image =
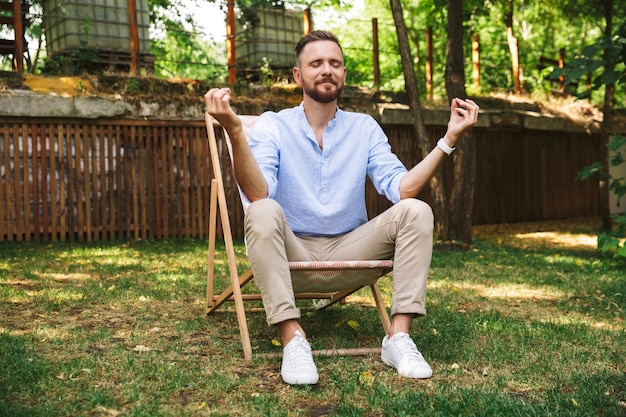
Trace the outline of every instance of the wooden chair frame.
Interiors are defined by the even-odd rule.
[[[220,126],[210,115],[206,114],[206,124],[209,143],[211,161],[214,177],[211,183],[209,225],[208,269],[207,278],[206,315],[212,314],[227,301],[234,301],[237,316],[244,356],[247,361],[252,359],[252,347],[249,334],[244,305],[244,300],[261,300],[260,294],[242,294],[242,288],[253,279],[253,273],[249,267],[242,275],[238,273],[232,233],[227,204],[215,128]],[[394,263],[390,260],[374,261],[312,262],[289,262],[292,275],[297,274],[344,272],[350,270],[354,272],[369,274],[374,280],[370,286],[379,316],[385,333],[389,331],[390,321],[379,287],[376,282],[379,278],[391,271]],[[218,295],[214,293],[215,275],[215,249],[218,224],[218,212],[224,241],[231,284]],[[318,292],[296,293],[296,298],[320,300],[313,303],[316,309],[325,308],[341,300],[364,286],[332,292]],[[349,349],[315,350],[314,355],[356,355],[380,351],[380,349],[355,348]],[[255,116],[241,116],[242,120],[251,128]],[[224,130],[224,136],[227,141],[228,137]]]

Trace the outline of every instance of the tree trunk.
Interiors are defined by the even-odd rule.
[[[609,132],[607,128],[613,115],[615,88],[615,84],[607,84],[605,87],[605,94],[603,106],[603,113],[604,115],[601,132],[602,136],[600,154],[603,168],[601,173],[603,177],[609,174],[610,161],[608,149],[608,145],[610,141],[612,132]],[[612,224],[609,201],[609,180],[605,179],[599,180],[600,200],[600,207],[603,230],[607,232],[612,231]],[[613,0],[604,0],[605,16],[606,23],[605,32],[605,37],[610,38],[612,35],[613,11]],[[606,65],[606,70],[613,69],[616,64],[612,63]]]
[[[408,39],[408,32],[403,17],[402,5],[399,0],[390,0],[391,8],[396,28],[402,64],[405,82],[405,86],[409,101],[411,115],[417,137],[423,158],[430,152],[432,147],[425,129],[425,125],[416,80],[411,51]],[[436,223],[435,233],[447,235],[448,221],[444,214],[445,200],[443,177],[440,169],[430,180],[430,184],[433,201],[433,211],[435,215]]]
[[[475,171],[476,172],[475,144],[471,136],[471,132],[467,131],[457,145],[457,151],[453,157],[453,184],[446,213],[448,217],[448,223],[447,234],[438,236],[441,241],[458,241],[468,244],[472,242],[472,217],[474,197]],[[446,89],[449,101],[456,97],[466,99],[464,67],[463,44],[463,0],[448,0],[448,13],[445,79]]]
[[[507,37],[507,41],[511,55],[512,71],[514,86],[514,93],[517,95],[521,94],[520,69],[518,39],[514,36],[513,27],[513,0],[508,0],[509,5],[505,19]]]

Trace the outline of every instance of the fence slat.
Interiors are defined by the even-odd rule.
[[[86,236],[87,236],[87,241],[93,241],[93,229],[92,216],[93,212],[92,185],[93,178],[92,174],[94,170],[92,162],[92,143],[91,139],[92,137],[91,126],[84,126],[82,137],[84,151],[83,156],[84,164],[82,173],[85,186],[84,189]]]
[[[43,128],[46,133],[43,135],[46,146],[46,159],[48,159],[49,173],[49,207],[50,217],[48,221],[48,233],[51,240],[56,242],[58,231],[58,220],[59,218],[57,210],[57,172],[55,152],[55,140],[53,126],[49,126],[44,123]]]
[[[10,145],[8,132],[10,128],[5,124],[2,128],[2,152],[0,156],[2,157],[2,162],[0,165],[0,228],[6,232],[4,233],[0,233],[0,242],[4,241],[7,237],[5,233],[9,231],[10,219],[10,212],[9,205],[12,200],[8,192],[10,176],[13,171],[10,166],[9,151]]]
[[[23,240],[23,233],[26,228],[30,226],[30,210],[27,204],[30,200],[30,195],[29,190],[30,186],[30,182],[25,180],[28,175],[21,161],[27,159],[28,149],[28,135],[24,126],[21,125],[14,131],[12,143],[13,148],[12,165],[13,166],[12,179],[10,183],[10,192],[13,197],[14,203],[9,205],[11,211],[10,224],[11,231],[19,242]],[[22,143],[20,144],[20,138]]]
[[[67,225],[67,185],[68,181],[67,172],[67,160],[68,162],[67,153],[66,140],[67,136],[64,124],[59,124],[57,131],[58,155],[59,163],[59,215],[60,219],[59,223],[60,227],[60,240],[65,241],[68,234]]]
[[[183,208],[182,212],[184,228],[184,237],[190,237],[192,229],[191,227],[190,204],[190,199],[189,195],[190,189],[188,160],[189,154],[189,139],[187,135],[188,129],[181,129],[181,145],[182,169],[182,186],[184,191],[183,200]]]
[[[138,178],[138,167],[139,161],[136,126],[131,126],[130,129],[131,157],[130,164],[131,170],[130,178],[132,193],[132,218],[131,227],[134,239],[138,239],[141,237],[140,232],[140,224],[141,222],[139,214],[139,185],[137,180]]]
[[[181,127],[177,126],[175,129],[175,147],[174,151],[175,157],[175,168],[173,185],[177,191],[176,206],[176,235],[184,235],[183,206],[183,199],[184,187],[182,190],[180,184],[181,186],[182,150],[182,142]]]
[[[114,150],[117,143],[114,133],[113,126],[108,125],[106,128],[106,157],[104,158],[106,165],[106,169],[107,205],[108,209],[106,217],[108,223],[107,232],[108,239],[113,239],[116,237],[115,208],[115,193],[116,189],[115,184],[115,173],[117,166],[115,163],[115,157],[116,153]]]

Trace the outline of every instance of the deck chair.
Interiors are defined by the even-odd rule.
[[[206,304],[206,315],[212,314],[227,301],[234,302],[245,360],[252,360],[252,349],[243,301],[261,299],[260,294],[242,294],[242,288],[252,280],[253,274],[249,267],[242,275],[238,273],[233,241],[233,237],[223,179],[220,148],[227,145],[230,157],[230,144],[227,133],[223,130],[225,143],[219,148],[214,128],[220,128],[219,123],[206,113],[206,124],[214,177],[211,184],[210,202],[208,264]],[[306,284],[299,284],[301,292],[295,293],[296,299],[312,299],[314,309],[328,308],[368,284],[371,289],[385,334],[389,331],[390,321],[379,287],[376,282],[381,277],[392,270],[394,263],[390,260],[347,260],[326,262],[290,262],[289,266],[292,274],[292,281]],[[218,295],[215,294],[215,277],[216,253],[215,248],[218,226],[221,226],[231,284]],[[324,289],[324,282],[337,279],[340,274],[344,278],[350,274],[359,276],[361,282],[368,282],[356,288],[347,288],[330,292]],[[353,355],[364,354],[380,351],[380,348],[354,348],[345,349],[315,350],[313,355]],[[247,138],[258,116],[240,116],[243,123],[244,132]],[[245,212],[247,200],[239,190],[244,211]]]

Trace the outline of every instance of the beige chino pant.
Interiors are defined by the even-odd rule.
[[[249,261],[262,297],[268,324],[276,324],[289,319],[299,319],[301,314],[295,303],[294,291],[299,291],[292,281],[288,265],[288,261],[318,261],[394,259],[393,275],[392,316],[399,313],[426,315],[425,302],[427,279],[432,255],[434,218],[432,210],[425,202],[415,199],[404,199],[367,223],[348,233],[335,237],[305,237],[295,235],[290,228],[280,205],[272,199],[262,199],[251,204],[246,213],[244,223]],[[350,286],[358,286],[360,282],[353,282]]]

